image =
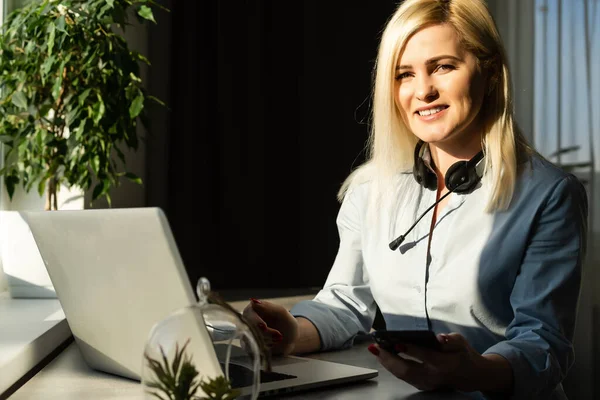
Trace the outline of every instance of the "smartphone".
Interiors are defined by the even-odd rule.
[[[389,352],[394,354],[398,353],[395,349],[396,344],[411,344],[434,350],[441,351],[442,347],[438,341],[434,332],[429,330],[377,330],[372,333],[372,335],[379,346]]]

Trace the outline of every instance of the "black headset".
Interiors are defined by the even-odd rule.
[[[469,193],[481,179],[480,170],[477,166],[484,156],[483,150],[481,151],[468,161],[459,161],[450,166],[446,173],[445,184],[448,190],[455,193]],[[437,176],[423,160],[422,155],[422,150],[425,143],[420,140],[415,147],[414,158],[413,175],[416,181],[424,187],[431,190],[437,190]]]
[[[446,173],[445,182],[446,187],[449,191],[425,211],[404,234],[393,240],[389,245],[390,249],[394,252],[402,243],[406,237],[424,216],[439,203],[452,193],[467,193],[473,190],[482,177],[482,169],[478,167],[484,157],[483,149],[468,161],[458,161],[451,166]],[[418,183],[424,187],[431,190],[437,190],[437,176],[424,162],[422,156],[422,150],[425,143],[420,140],[415,147],[414,159],[413,176]]]

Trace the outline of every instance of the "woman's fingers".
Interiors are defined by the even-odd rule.
[[[373,344],[368,347],[370,352],[377,356],[381,365],[398,378],[403,380],[417,387],[421,385],[420,378],[425,374],[425,367],[421,363],[406,359],[386,351],[375,344]]]
[[[431,350],[423,347],[412,345],[404,345],[397,349],[399,353],[403,353],[420,361],[427,364],[436,365],[440,363],[440,357],[443,353],[436,350]]]
[[[448,334],[441,334],[437,335],[438,341],[442,344],[442,348],[444,352],[453,352],[466,350],[469,348],[469,344],[463,336],[457,333],[450,333]]]
[[[253,324],[261,329],[261,324],[265,326],[266,328],[266,324],[265,322],[257,312],[253,308],[251,303],[245,307],[242,313],[244,317],[248,322]]]
[[[272,323],[271,321],[276,321],[281,320],[283,316],[288,312],[283,306],[272,303],[267,301],[251,298],[250,307],[251,305],[252,309],[266,321]]]
[[[264,307],[259,307],[258,313],[254,306],[256,303],[252,302],[244,309],[243,314],[247,321],[252,324],[256,326],[262,333],[268,345],[273,345],[278,343],[283,340],[283,336],[279,330],[268,326],[266,321],[263,319],[259,313],[260,311],[264,311]]]
[[[265,337],[265,341],[271,342],[273,354],[289,354],[293,351],[298,334],[298,323],[295,317],[283,306],[263,300],[252,299],[244,311],[250,320],[255,322],[257,327],[262,330]],[[265,325],[258,325],[262,322]]]

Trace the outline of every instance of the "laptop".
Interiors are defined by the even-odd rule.
[[[141,380],[145,345],[155,324],[179,309],[196,303],[196,298],[165,215],[160,208],[125,208],[70,211],[22,211],[22,216],[31,230],[76,342],[87,364],[93,369],[136,380]],[[304,357],[274,357],[272,374],[261,370],[261,396],[369,379],[378,376],[377,370],[363,368]],[[208,325],[188,317],[186,332],[192,335],[194,362],[202,362],[197,368],[205,376],[224,375],[223,360],[224,348],[211,339]],[[249,372],[233,351],[228,371],[232,385],[245,394],[250,393]],[[210,281],[210,269],[206,265],[206,276]]]

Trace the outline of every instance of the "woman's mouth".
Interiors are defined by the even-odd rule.
[[[428,109],[415,112],[420,118],[421,120],[430,121],[438,118],[445,114],[445,110],[449,108],[449,106],[445,105],[441,105],[443,106],[439,106]]]
[[[445,106],[440,106],[425,110],[419,111],[417,111],[417,115],[418,114],[421,116],[427,116],[431,115],[436,114],[444,110],[449,107],[444,105]]]

